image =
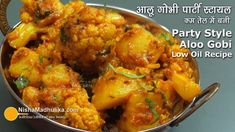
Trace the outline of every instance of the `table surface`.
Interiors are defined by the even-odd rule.
[[[235,79],[235,58],[224,60],[220,59],[202,58],[198,58],[198,62],[200,70],[200,83],[203,88],[214,82],[218,82],[221,83],[221,87],[218,93],[208,102],[205,105],[184,121],[177,127],[173,128],[168,131],[173,132],[223,132],[230,132],[235,131],[235,102],[235,89],[234,85]],[[187,25],[182,22],[183,18],[188,15],[181,14],[171,15],[160,15],[158,14],[153,17],[158,23],[164,25],[170,29],[174,28],[184,30],[194,29],[199,30],[203,30],[207,28],[211,28],[219,30],[225,29],[235,31],[235,24],[234,17],[234,12],[230,15],[232,16],[232,20],[231,24],[223,25],[220,26],[216,25]],[[17,119],[16,121],[10,122],[6,121],[3,116],[3,112],[7,106],[15,106],[15,104],[9,93],[6,89],[2,81],[2,79],[0,76],[0,92],[1,102],[0,106],[1,114],[0,125],[1,131],[13,132],[18,131],[28,132],[35,131],[31,127],[22,120]],[[125,8],[132,10],[135,10],[137,6],[142,5],[152,5],[156,6],[161,4],[165,2],[170,3],[162,0],[157,1],[155,0],[142,1],[144,0],[106,0],[108,5],[113,5]],[[180,5],[184,5],[202,2],[203,4],[208,5],[235,5],[235,1],[231,0],[215,0],[205,1],[193,0],[185,2],[178,0],[174,0],[169,2],[172,3],[176,2]],[[18,1],[12,1],[9,6],[8,11],[8,18],[11,26],[15,25],[19,20],[19,15],[18,11],[22,4]],[[96,3],[103,3],[103,0],[85,0],[85,2]],[[205,38],[200,38],[198,41],[206,42]],[[235,53],[235,48],[233,48],[231,52]],[[3,38],[1,33],[0,38],[1,42]],[[63,2],[67,2],[69,0],[63,0]],[[234,36],[232,40],[234,43]],[[207,50],[206,48],[201,50]]]

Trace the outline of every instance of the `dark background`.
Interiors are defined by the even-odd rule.
[[[201,58],[197,59],[199,64],[201,78],[200,79],[200,83],[203,88],[214,82],[220,82],[222,85],[220,90],[208,103],[198,110],[177,127],[169,130],[171,132],[231,132],[235,131],[235,89],[234,85],[235,81],[235,61],[234,56],[232,59],[228,59],[222,60],[223,59]],[[215,25],[199,25],[195,24],[193,25],[183,24],[183,17],[191,15],[180,14],[172,15],[160,15],[158,14],[153,17],[158,23],[163,25],[170,29],[174,28],[182,30],[187,30],[191,29],[202,30],[209,28],[220,30],[224,29],[235,31],[234,11],[230,16],[232,18],[232,22],[229,24]],[[106,0],[107,4],[121,7],[129,9],[135,11],[137,6],[142,5],[153,5],[155,6],[160,5],[165,2],[173,4],[172,3],[176,2],[180,5],[187,5],[201,2],[206,5],[235,5],[235,2],[232,0],[212,0],[208,1],[198,0],[184,1],[176,0],[168,1],[168,2],[161,0]],[[0,113],[1,117],[0,121],[0,125],[1,131],[11,132],[29,132],[34,131],[31,127],[22,120],[17,119],[16,121],[10,122],[6,121],[3,115],[4,110],[9,106],[15,106],[15,104],[11,97],[11,96],[5,87],[0,76]],[[19,0],[15,0],[10,3],[8,10],[8,18],[11,26],[12,26],[19,22],[19,14],[18,10],[22,5]],[[104,0],[85,0],[86,2],[97,3],[104,3]],[[205,42],[209,40],[202,37],[198,41]],[[235,54],[235,48],[227,50]],[[0,39],[2,42],[4,37],[0,33]],[[66,2],[69,0],[64,0],[62,1]],[[234,42],[234,36],[232,40]],[[204,50],[209,50],[205,48]]]

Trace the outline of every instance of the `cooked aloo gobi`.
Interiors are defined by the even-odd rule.
[[[187,49],[183,49],[179,47],[179,40],[171,36],[171,34],[160,28],[153,28],[147,23],[141,23],[127,16],[122,15],[117,12],[104,8],[97,8],[88,6],[84,2],[77,0],[64,4],[57,0],[22,0],[24,5],[21,10],[21,17],[22,23],[10,33],[7,36],[9,44],[15,51],[11,57],[11,61],[8,72],[19,90],[23,100],[30,108],[61,108],[71,111],[41,113],[46,116],[51,115],[63,116],[64,118],[52,119],[64,124],[73,127],[91,131],[114,130],[130,132],[138,131],[158,126],[167,122],[182,111],[200,92],[201,88],[196,82],[195,69],[190,58],[175,58],[171,57],[171,52],[191,52]]]

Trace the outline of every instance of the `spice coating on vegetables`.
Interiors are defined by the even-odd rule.
[[[131,18],[111,9],[92,7],[79,0],[75,0],[68,3],[64,4],[58,0],[22,0],[23,6],[20,11],[21,19],[22,23],[7,35],[7,41],[14,51],[7,72],[14,83],[15,87],[19,90],[22,99],[30,108],[55,108],[74,109],[75,111],[54,112],[42,113],[46,115],[54,115],[63,116],[64,118],[52,119],[58,122],[76,128],[92,131],[116,130],[126,132],[133,132],[155,127],[163,124],[169,121],[175,116],[184,110],[187,105],[201,92],[201,88],[196,82],[195,69],[192,65],[190,58],[173,58],[170,52],[191,52],[187,49],[181,48],[179,46],[180,41],[165,30],[159,27],[153,28],[147,23],[131,20]]]

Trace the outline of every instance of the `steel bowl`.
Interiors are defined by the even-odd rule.
[[[164,124],[149,129],[143,130],[147,132],[154,131],[152,132],[162,131],[172,127],[178,126],[179,123],[189,116],[196,110],[206,102],[219,90],[220,84],[218,83],[214,83],[206,88],[196,97],[193,100],[182,112],[175,116],[169,121]],[[1,44],[0,55],[0,68],[2,77],[6,87],[12,96],[16,101],[18,106],[21,107],[29,108],[22,100],[18,90],[15,86],[12,79],[9,78],[5,71],[9,67],[10,63],[10,57],[13,53],[14,49],[10,47],[8,43],[5,38]],[[27,122],[37,131],[49,131],[64,132],[69,131],[86,132],[86,130],[75,128],[61,124],[51,119],[47,118],[42,118],[40,119],[23,119]],[[127,19],[136,20],[136,22],[147,23],[152,30],[157,29],[162,29],[169,32],[169,30],[165,27],[156,23],[154,20],[147,17],[143,15],[137,14],[136,12],[132,11],[122,8],[114,6],[105,5],[97,4],[93,4],[89,3],[88,5],[95,7],[111,9],[117,11]],[[11,0],[0,0],[0,27],[2,34],[6,36],[6,34],[16,27],[17,27],[19,23],[12,28],[9,26],[6,15],[7,7],[10,1]],[[196,59],[191,57],[190,61],[195,72],[194,75],[196,77],[196,81],[199,82],[199,70]],[[37,112],[31,112],[30,115],[39,116],[43,117],[43,115]]]

